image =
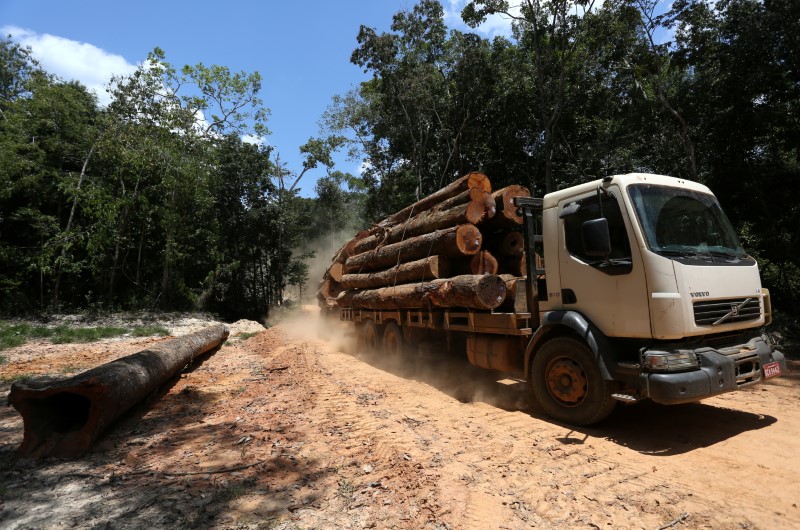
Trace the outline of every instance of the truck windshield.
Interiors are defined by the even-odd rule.
[[[744,251],[734,229],[713,195],[680,188],[645,184],[638,184],[628,187],[630,196],[648,246],[653,252],[678,259],[691,261],[700,260],[707,262],[738,263],[753,261]]]

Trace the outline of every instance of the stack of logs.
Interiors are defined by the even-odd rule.
[[[521,226],[522,220],[512,202],[514,196],[531,196],[525,187],[513,185],[492,193],[491,184],[487,176],[481,173],[471,173],[360,232],[335,253],[331,265],[324,274],[317,296],[322,308],[342,307],[383,310],[438,307],[488,309],[513,309],[516,280],[526,275],[526,260]]]

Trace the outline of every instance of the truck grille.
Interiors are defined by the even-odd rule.
[[[699,326],[707,326],[726,323],[730,323],[756,320],[760,318],[760,301],[758,297],[751,297],[749,298],[737,298],[709,301],[698,301],[694,302],[694,311],[695,323]]]

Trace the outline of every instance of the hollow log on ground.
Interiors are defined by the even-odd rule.
[[[517,185],[512,185],[492,193],[496,206],[496,214],[492,219],[486,222],[487,226],[498,227],[516,226],[522,224],[522,216],[517,214],[517,209],[513,204],[513,198],[519,196],[530,197],[530,193],[528,189],[523,186]]]
[[[22,456],[35,457],[53,456],[74,457],[82,455],[111,423],[127,410],[152,393],[198,356],[218,346],[230,333],[225,325],[215,325],[187,335],[155,344],[147,349],[102,365],[67,379],[18,382],[12,384],[8,400],[22,416],[24,424],[23,440],[17,452]]]
[[[343,289],[370,289],[419,281],[439,279],[450,275],[450,262],[446,257],[436,255],[399,265],[383,271],[360,274],[344,274],[340,284]]]
[[[440,279],[427,282],[401,285],[377,289],[348,291],[339,298],[339,306],[346,307],[381,310],[435,307],[448,307],[486,309],[493,309],[499,306],[505,298],[505,284],[500,277],[493,275],[462,275],[451,278]]]
[[[371,250],[348,258],[345,264],[345,274],[368,272],[389,267],[434,255],[442,255],[448,257],[458,257],[476,254],[480,249],[482,241],[481,232],[473,225],[467,224],[457,226],[418,236]]]
[[[386,228],[406,221],[418,213],[429,209],[435,205],[459,194],[466,190],[473,188],[478,188],[491,193],[491,184],[487,176],[478,172],[472,172],[458,179],[450,184],[391,215],[379,223]]]

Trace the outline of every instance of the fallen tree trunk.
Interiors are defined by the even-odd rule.
[[[102,365],[67,379],[18,382],[12,384],[8,400],[22,416],[24,425],[23,441],[17,451],[21,456],[36,457],[52,456],[75,457],[82,455],[111,423],[122,414],[150,394],[198,356],[218,346],[230,333],[225,325],[215,325],[187,335],[156,344],[147,349]]]
[[[451,278],[440,279],[422,283],[407,284],[370,290],[348,291],[339,298],[339,305],[343,307],[382,310],[434,307],[450,307],[484,309],[494,309],[502,303],[505,297],[505,284],[499,276],[491,275],[462,275]]]
[[[443,255],[447,257],[455,257],[473,255],[480,250],[482,239],[481,233],[474,225],[468,224],[461,225],[411,238],[350,257],[345,264],[345,274],[373,271],[434,255]]]
[[[415,261],[399,265],[383,271],[361,274],[349,274],[343,275],[340,284],[343,289],[369,289],[407,283],[416,281],[437,279],[449,276],[451,268],[449,260],[443,256],[435,255]]]

